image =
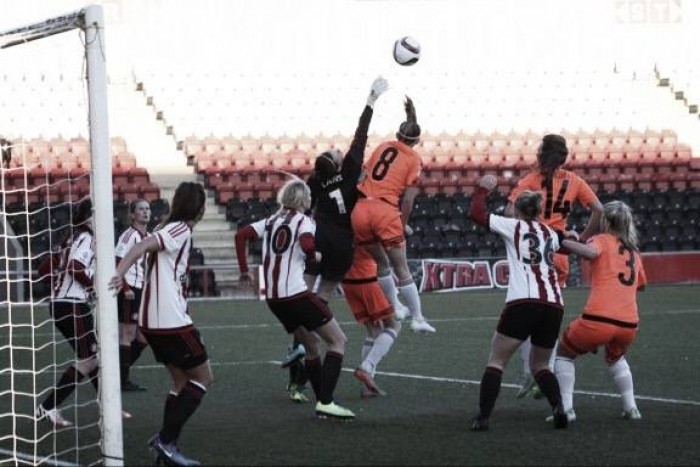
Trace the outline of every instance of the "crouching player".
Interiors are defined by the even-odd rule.
[[[604,205],[603,216],[601,220],[601,234],[593,236],[586,244],[565,240],[562,244],[570,251],[591,262],[591,289],[583,314],[572,321],[564,332],[559,345],[554,368],[561,390],[563,407],[570,422],[577,418],[573,408],[573,394],[575,379],[574,360],[580,355],[595,351],[600,346],[604,346],[606,362],[620,393],[622,401],[622,418],[635,420],[642,418],[635,401],[632,373],[624,355],[636,337],[639,319],[636,295],[646,285],[646,278],[639,252],[637,235],[631,209],[621,201],[613,201]]]

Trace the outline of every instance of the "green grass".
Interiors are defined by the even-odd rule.
[[[390,394],[385,399],[361,400],[358,383],[349,371],[343,373],[335,396],[358,414],[355,422],[314,419],[312,404],[296,405],[286,397],[287,374],[275,364],[283,355],[290,340],[262,302],[228,301],[191,303],[191,314],[200,329],[211,358],[215,381],[199,409],[185,427],[179,444],[184,452],[208,465],[696,465],[699,459],[697,445],[700,428],[700,341],[696,337],[700,324],[700,290],[697,286],[653,287],[640,295],[641,323],[638,338],[628,354],[643,419],[637,423],[619,420],[620,401],[601,355],[583,357],[577,361],[577,390],[593,393],[574,395],[578,420],[570,429],[555,431],[544,420],[549,411],[545,400],[515,400],[520,361],[515,357],[508,368],[488,433],[470,433],[469,424],[478,407],[478,383],[489,352],[490,340],[506,294],[502,291],[423,295],[424,312],[439,331],[434,335],[418,336],[406,328],[379,369],[378,384]],[[135,416],[124,423],[124,444],[127,465],[139,465],[151,462],[145,441],[161,427],[163,401],[170,383],[164,369],[154,363],[148,350],[132,371],[132,379],[148,388],[148,392],[123,394],[123,406]],[[364,330],[353,322],[344,300],[335,300],[330,303],[349,339],[344,367],[351,371],[358,363]],[[565,290],[567,309],[565,324],[581,310],[587,294],[585,289]],[[0,438],[10,429],[6,418],[0,419]],[[81,387],[81,398],[90,396],[91,386]],[[62,355],[70,355],[67,344],[56,347]],[[8,410],[5,397],[0,397],[0,413]],[[0,363],[7,364],[4,350]],[[94,413],[94,406],[82,410]]]

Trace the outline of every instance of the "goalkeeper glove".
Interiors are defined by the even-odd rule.
[[[374,80],[372,84],[370,93],[367,100],[367,105],[373,108],[374,104],[380,95],[384,93],[388,88],[388,83],[386,79],[380,76]]]

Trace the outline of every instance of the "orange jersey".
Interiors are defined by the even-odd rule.
[[[385,200],[394,205],[398,205],[398,199],[403,193],[406,187],[417,184],[422,167],[422,161],[419,155],[409,146],[399,141],[389,141],[381,144],[375,149],[370,157],[364,164],[364,178],[358,185],[358,190],[367,197],[380,198]]]
[[[377,277],[377,266],[376,262],[370,253],[364,248],[359,246],[355,248],[353,262],[352,266],[345,276],[345,279],[368,279]]]
[[[542,193],[543,200],[542,213],[539,221],[554,229],[562,231],[566,229],[567,217],[572,208],[572,204],[577,201],[587,208],[598,199],[596,195],[587,183],[573,172],[559,168],[554,174],[551,187],[544,186],[544,177],[537,171],[532,171],[520,179],[518,183],[509,196],[509,201],[514,204],[516,199],[523,191],[528,190]]]
[[[636,296],[638,288],[644,286],[647,281],[640,254],[624,247],[616,237],[607,233],[594,236],[586,243],[600,253],[598,257],[591,262],[591,290],[584,309],[587,314],[601,316],[628,323],[638,323],[638,317]]]

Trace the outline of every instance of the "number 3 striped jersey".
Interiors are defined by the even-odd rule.
[[[562,296],[553,262],[553,255],[560,247],[559,239],[556,233],[550,228],[539,222],[519,220],[491,214],[489,218],[489,227],[491,231],[500,235],[505,242],[509,264],[509,282],[506,303],[523,300],[545,302],[563,307]]]
[[[316,226],[314,222],[310,217],[293,210],[281,212],[270,217],[250,224],[257,236],[263,238],[262,250],[263,254],[263,264],[266,298],[275,300],[296,295],[307,290],[303,275],[305,266],[306,254],[303,245],[307,239],[312,250]]]
[[[543,202],[540,221],[557,230],[565,230],[569,213],[573,207],[573,203],[578,202],[587,208],[598,199],[596,195],[587,183],[573,172],[558,168],[553,177],[551,186],[547,186],[543,176],[537,171],[532,171],[523,177],[512,191],[509,197],[509,201],[514,204],[518,196],[524,191],[528,190],[542,193]]]
[[[367,197],[380,198],[396,206],[399,198],[407,187],[417,183],[422,169],[422,162],[420,156],[409,146],[399,141],[391,141],[380,144],[373,152],[370,158],[364,163],[365,177],[358,185],[358,190]]]

